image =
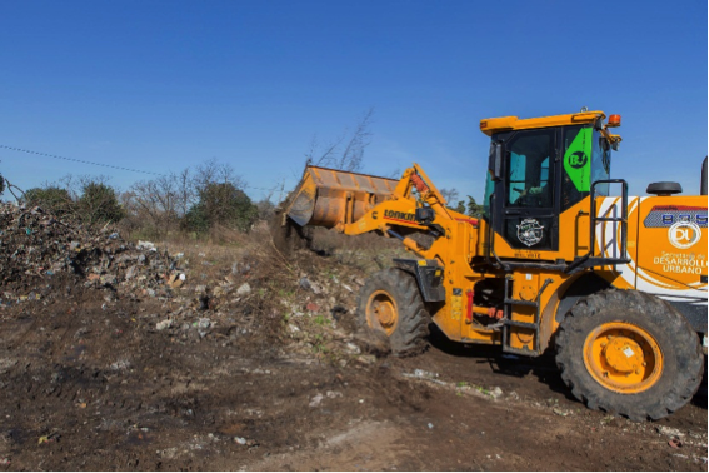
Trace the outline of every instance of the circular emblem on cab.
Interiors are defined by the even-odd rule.
[[[538,220],[534,219],[523,219],[517,227],[517,235],[520,241],[527,246],[532,246],[539,243],[543,238],[543,232],[544,226],[540,224]]]

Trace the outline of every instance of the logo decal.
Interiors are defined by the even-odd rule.
[[[588,162],[588,156],[582,151],[577,151],[572,153],[569,157],[569,164],[572,168],[577,169],[581,169],[585,167]]]
[[[669,234],[669,239],[672,245],[680,249],[688,249],[697,243],[701,237],[701,229],[696,223],[692,223],[688,219],[677,222],[671,225],[668,232]]]
[[[539,221],[532,219],[523,219],[517,227],[517,236],[522,243],[528,246],[532,246],[538,243],[542,240],[544,226],[539,224]]]
[[[392,210],[384,210],[384,219],[397,220],[401,220],[415,222],[415,213],[409,213]]]
[[[666,205],[660,206],[656,205],[650,210],[643,223],[646,228],[666,228],[676,223],[688,221],[697,225],[701,228],[707,228],[708,219],[707,216],[707,208],[699,206],[673,205]]]

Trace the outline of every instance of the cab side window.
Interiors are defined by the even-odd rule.
[[[553,208],[553,185],[551,181],[550,164],[553,160],[554,142],[553,130],[541,130],[537,132],[526,132],[514,137],[510,140],[507,157],[505,179],[505,203],[506,207],[539,208]]]

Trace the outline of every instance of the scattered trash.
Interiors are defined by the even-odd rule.
[[[324,397],[322,394],[319,393],[315,395],[309,404],[309,407],[314,408],[318,406],[320,404]]]
[[[54,433],[44,436],[40,436],[38,440],[38,444],[40,445],[54,443],[58,443],[60,438],[60,435],[56,433]]]
[[[131,365],[130,361],[129,361],[125,359],[121,359],[116,362],[112,363],[110,366],[111,369],[116,370],[120,370],[129,368]]]
[[[156,330],[161,330],[168,329],[172,327],[173,321],[172,319],[166,319],[162,321],[155,324],[157,325],[155,326]]]
[[[561,416],[567,416],[573,414],[573,410],[568,409],[564,409],[556,407],[555,407],[552,409],[553,413],[554,413]]]

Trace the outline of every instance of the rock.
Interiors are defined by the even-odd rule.
[[[125,280],[128,281],[134,277],[137,273],[138,272],[136,264],[132,266],[130,266],[126,272],[125,276]]]
[[[372,364],[376,363],[376,357],[373,355],[361,355],[356,359],[359,361],[364,364]]]
[[[311,284],[308,278],[306,277],[301,277],[298,282],[300,287],[307,290],[308,289],[310,289],[311,285]]]
[[[356,278],[355,277],[354,282],[360,286],[364,286],[365,282],[362,278]]]
[[[131,364],[129,360],[123,359],[121,359],[116,362],[112,363],[110,366],[111,369],[116,370],[120,370],[130,368]]]
[[[212,327],[212,323],[210,319],[208,318],[200,318],[198,321],[198,328],[202,330],[210,329]]]
[[[237,293],[239,296],[243,296],[248,295],[251,293],[251,288],[249,284],[250,283],[244,283],[237,289]]]
[[[136,249],[141,250],[156,251],[156,249],[155,244],[149,241],[139,240],[138,244],[136,248]]]
[[[346,315],[348,312],[346,308],[342,306],[335,306],[330,311],[332,316],[334,320],[338,321],[342,319],[344,315]]]
[[[683,434],[678,428],[673,428],[662,426],[656,429],[656,431],[662,435],[673,436],[684,436],[684,432]]]
[[[161,330],[168,329],[172,327],[173,321],[172,319],[164,319],[163,321],[156,323],[156,327],[155,325],[156,330]]]
[[[305,309],[310,312],[316,312],[318,311],[320,307],[318,304],[314,303],[311,302],[311,303],[306,304]]]
[[[439,374],[430,372],[420,369],[415,369],[412,377],[414,377],[422,379],[435,379],[439,377]]]
[[[499,399],[503,394],[503,390],[499,387],[495,387],[495,388],[491,390],[491,396],[495,399]]]
[[[324,397],[322,394],[319,393],[315,395],[309,404],[309,407],[314,408],[318,406],[320,404]]]
[[[168,282],[169,286],[174,289],[182,287],[186,279],[186,275],[183,273],[173,273],[168,280]]]
[[[300,330],[296,325],[292,324],[288,324],[288,328],[289,332],[294,333],[299,332]]]
[[[342,287],[351,293],[352,292],[353,292],[352,288],[348,285],[346,284],[342,284]]]

